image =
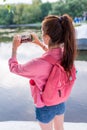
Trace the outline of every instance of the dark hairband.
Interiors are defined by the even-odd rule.
[[[58,18],[61,23],[62,21],[62,17],[61,16]]]

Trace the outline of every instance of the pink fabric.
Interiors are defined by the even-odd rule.
[[[43,59],[49,62],[54,65],[48,79],[46,84],[45,87],[44,91],[43,91],[41,96],[43,101],[44,102],[46,106],[50,106],[54,105],[59,104],[66,101],[69,97],[72,89],[74,85],[74,83],[76,79],[76,70],[74,66],[72,67],[70,75],[67,75],[65,70],[64,69],[59,63],[60,62],[56,62],[58,61],[56,60],[51,56],[45,56],[47,57],[43,57]]]
[[[42,57],[38,58],[35,59],[30,61],[25,64],[19,64],[16,58],[14,57],[15,58],[10,58],[9,61],[9,67],[10,71],[18,75],[25,77],[29,79],[31,79],[29,83],[30,83],[31,90],[35,105],[38,107],[43,107],[44,105],[44,104],[41,99],[40,93],[42,90],[46,82],[50,72],[52,65],[46,61],[41,58],[43,57],[45,55],[52,55],[52,56],[60,61],[62,56],[62,49],[60,48],[54,48],[56,49],[52,49],[48,51],[43,55],[42,56]]]

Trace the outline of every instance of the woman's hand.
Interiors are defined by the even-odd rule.
[[[19,35],[15,35],[13,39],[13,47],[11,48],[17,49],[21,44],[21,36]]]
[[[47,51],[49,49],[44,45],[43,44],[39,39],[35,33],[31,33],[31,36],[32,34],[34,41],[33,39],[32,43],[36,43],[35,44],[40,46],[44,51]]]
[[[17,35],[15,35],[13,39],[12,52],[12,57],[16,57],[16,53],[17,49],[21,44],[21,36]]]
[[[38,37],[35,33],[31,33],[32,36],[34,40],[31,42],[37,44],[35,45],[40,45],[41,43]]]

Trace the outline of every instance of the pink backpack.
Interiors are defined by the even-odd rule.
[[[42,59],[47,61],[48,62],[53,65],[53,67],[50,73],[46,84],[44,88],[43,89],[42,96],[41,94],[42,100],[46,106],[55,105],[66,101],[70,95],[74,82],[76,78],[76,70],[74,66],[72,67],[71,74],[70,76],[67,76],[66,71],[64,69],[59,63],[56,59],[49,55],[48,56],[44,56]]]

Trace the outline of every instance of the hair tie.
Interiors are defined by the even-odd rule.
[[[61,16],[58,18],[61,23],[62,21],[62,17]]]

